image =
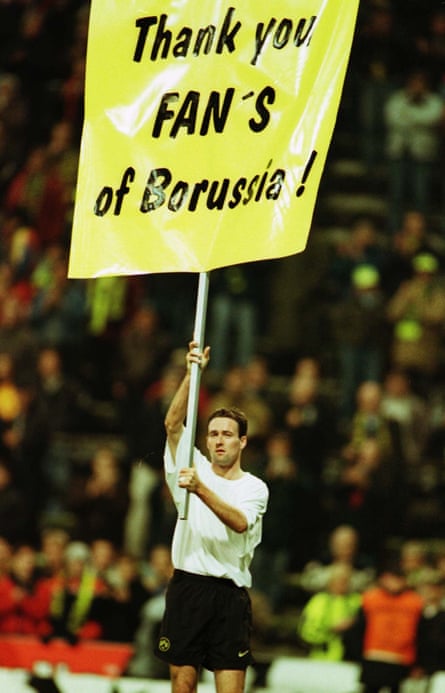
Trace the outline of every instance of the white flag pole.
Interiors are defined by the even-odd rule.
[[[193,464],[193,450],[195,441],[198,413],[199,394],[201,374],[201,369],[197,363],[191,363],[190,386],[187,409],[185,430],[183,434],[186,438],[186,442],[185,449],[187,454],[186,458],[190,468]],[[207,305],[209,284],[209,275],[206,271],[199,274],[198,290],[195,317],[193,340],[198,343],[198,350],[202,351],[204,347],[205,326]],[[186,489],[181,489],[182,493],[179,509],[179,518],[186,520],[188,515],[189,493]]]

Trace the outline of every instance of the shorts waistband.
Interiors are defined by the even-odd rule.
[[[234,587],[238,589],[244,589],[241,588],[229,578],[218,577],[214,576],[193,573],[179,569],[174,569],[173,576],[184,576],[193,579],[197,581],[208,582],[212,582],[220,584],[224,584],[228,586]]]

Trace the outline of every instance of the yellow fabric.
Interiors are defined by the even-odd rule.
[[[196,5],[188,0],[162,0],[119,2],[112,0],[92,0],[87,55],[85,117],[75,204],[69,271],[71,278],[155,272],[200,272],[249,261],[286,256],[305,249],[319,184],[337,113],[356,20],[358,0],[250,0],[236,4],[223,0]]]

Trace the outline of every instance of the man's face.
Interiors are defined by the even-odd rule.
[[[421,102],[425,96],[428,90],[427,84],[424,79],[421,75],[413,75],[407,84],[408,93],[412,101],[416,103]]]
[[[216,465],[226,468],[232,466],[240,459],[240,455],[246,444],[246,436],[239,437],[238,423],[232,419],[224,417],[216,417],[210,421],[207,436],[207,445],[211,462]]]

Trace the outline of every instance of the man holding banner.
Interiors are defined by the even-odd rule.
[[[281,257],[305,250],[319,184],[334,128],[360,0],[291,0],[203,3],[197,15],[196,4],[186,0],[117,3],[113,0],[91,0],[85,91],[85,108],[68,275],[73,278],[179,272],[200,273],[196,324],[204,325],[208,273],[217,268]],[[156,653],[170,664],[174,693],[194,693],[201,665],[214,671],[217,693],[242,693],[250,652],[249,564],[261,536],[261,519],[267,505],[268,487],[241,468],[241,454],[246,445],[247,422],[240,412],[222,409],[210,417],[207,439],[210,462],[191,444],[199,379],[195,376],[208,363],[209,349],[202,349],[197,328],[186,359],[190,368],[177,392],[166,417],[167,439],[165,465],[168,484],[179,508],[185,494],[190,506],[190,518],[177,523],[171,552],[176,570],[167,595],[167,608]]]
[[[187,357],[187,372],[172,401],[165,419],[167,438],[165,457],[165,470],[167,482],[176,504],[180,506],[183,488],[189,493],[189,510],[187,520],[178,519],[172,543],[172,557],[175,570],[167,591],[166,608],[155,653],[170,665],[173,693],[191,693],[195,691],[201,666],[214,672],[217,693],[243,693],[245,672],[252,659],[250,647],[251,607],[247,589],[251,584],[250,565],[254,550],[261,538],[262,517],[267,507],[268,491],[265,483],[241,468],[241,454],[247,443],[247,419],[241,411],[234,409],[219,409],[208,420],[207,446],[211,462],[195,448],[193,452],[193,466],[188,466],[183,434],[190,386],[190,371],[193,363],[204,369],[209,359],[209,348],[198,351],[198,343],[191,341]]]

